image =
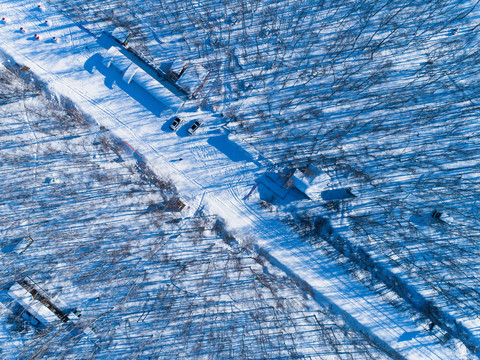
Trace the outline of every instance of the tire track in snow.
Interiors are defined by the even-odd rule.
[[[27,125],[31,134],[33,135],[32,146],[33,144],[35,149],[34,154],[34,159],[33,180],[36,185],[38,179],[38,173],[37,175],[38,167],[38,155],[39,143],[38,138],[33,128],[29,119],[28,111],[26,105],[26,99],[25,88],[24,90],[23,97],[22,102],[23,100],[23,113],[25,122]],[[29,211],[27,219],[27,236],[31,236],[30,228],[31,218],[31,214]],[[32,197],[35,202],[37,194],[36,186],[33,186],[32,193],[33,193]]]
[[[68,89],[70,93],[78,95],[97,109],[97,110],[105,115],[115,123],[121,124],[123,128],[127,130],[135,139],[147,147],[156,154],[160,156],[165,162],[169,166],[186,178],[193,184],[201,190],[205,190],[201,184],[185,172],[181,170],[173,164],[169,163],[166,157],[150,144],[142,140],[133,130],[130,126],[120,120],[119,116],[112,111],[100,105],[98,101],[95,100],[83,92],[76,89],[61,79],[61,78],[47,70],[28,56],[22,55],[38,68],[54,82],[59,84],[63,87]]]

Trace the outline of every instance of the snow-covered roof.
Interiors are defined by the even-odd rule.
[[[115,53],[111,60],[111,65],[115,66],[119,71],[124,72],[125,72],[132,63],[132,61],[124,55],[117,49],[114,46],[115,51],[113,52]]]
[[[128,84],[132,81],[133,77],[138,70],[140,69],[136,64],[132,62],[129,67],[125,70],[123,77],[123,80]]]
[[[113,58],[118,50],[114,47],[113,46],[109,48],[103,56],[102,63],[105,67],[109,67]]]
[[[17,253],[21,253],[25,250],[33,243],[33,239],[30,237],[24,237],[26,238],[22,238],[16,245],[14,251]]]
[[[112,46],[106,53],[102,62],[106,67],[112,65],[124,74],[122,79],[129,84],[133,81],[140,86],[158,100],[172,109],[177,110],[181,105],[181,100],[177,97],[169,90],[163,86],[160,82],[146,72],[119,51],[116,47]]]
[[[131,78],[131,81],[133,81],[140,86],[158,100],[165,105],[175,110],[177,110],[181,105],[181,100],[176,96],[168,89],[164,86],[158,81],[147,73],[142,69],[138,67]]]
[[[15,283],[7,293],[20,304],[27,311],[39,321],[45,325],[58,320],[58,318],[55,314],[39,301],[33,298],[33,296],[23,287],[19,284]]]
[[[132,61],[129,59],[124,55],[114,46],[111,46],[107,51],[103,57],[103,58],[102,62],[104,66],[109,67],[113,64],[119,71],[124,72],[126,71],[128,67],[132,64]]]
[[[209,73],[206,68],[199,64],[191,63],[186,69],[185,71],[177,81],[177,85],[190,94],[194,93],[204,81]]]
[[[177,74],[178,75],[188,63],[186,61],[179,59],[178,59],[174,61],[170,67],[169,71],[171,71]]]
[[[78,313],[70,312],[67,316],[68,319],[74,323],[78,323],[80,316]],[[85,327],[83,330],[84,333],[92,339],[92,340],[96,338],[96,335],[94,331],[89,327]]]
[[[318,199],[321,197],[321,193],[326,187],[330,181],[330,177],[319,169],[313,165],[309,165],[304,172],[303,172],[298,169],[296,170],[291,178],[292,185],[312,199]]]

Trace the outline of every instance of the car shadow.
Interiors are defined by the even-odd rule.
[[[172,116],[174,117],[170,117],[161,127],[161,130],[165,132],[171,132],[173,133],[174,131],[170,129],[170,125],[171,125],[176,116]],[[179,128],[176,130],[179,131],[182,126],[182,124],[180,124]]]

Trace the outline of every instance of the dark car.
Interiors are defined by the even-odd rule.
[[[170,126],[170,129],[174,131],[176,131],[180,125],[183,121],[181,118],[177,117],[176,117]]]
[[[198,129],[202,124],[197,120],[197,122],[196,120],[188,130],[188,133],[191,135],[193,135]]]

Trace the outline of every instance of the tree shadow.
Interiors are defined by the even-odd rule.
[[[12,252],[15,250],[22,239],[20,238],[16,238],[18,239],[15,239],[2,248],[1,252],[5,254],[7,254]]]
[[[399,337],[398,342],[409,341],[417,337],[421,332],[419,331],[412,331],[410,332],[406,332],[404,333]]]

